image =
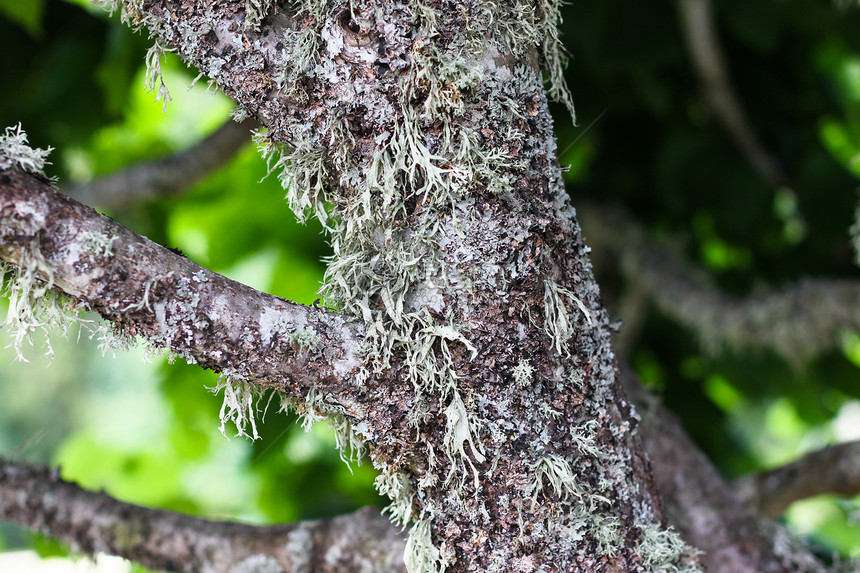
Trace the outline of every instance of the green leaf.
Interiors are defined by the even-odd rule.
[[[40,36],[42,31],[41,26],[44,9],[44,0],[0,0],[0,15],[17,24],[27,31],[31,36],[36,37]]]

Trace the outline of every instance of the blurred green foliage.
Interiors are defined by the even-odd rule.
[[[857,198],[860,166],[860,8],[840,9],[825,0],[724,0],[715,4],[716,22],[736,91],[753,131],[794,183],[791,189],[773,189],[750,166],[704,102],[673,3],[635,3],[606,0],[567,6],[562,37],[574,58],[567,72],[581,127],[574,127],[563,109],[556,113],[560,155],[572,199],[621,204],[656,236],[671,237],[689,260],[707,269],[721,289],[741,296],[762,285],[779,286],[809,276],[858,278],[847,236]],[[220,398],[204,390],[215,385],[215,375],[158,358],[147,367],[137,354],[105,360],[87,337],[81,346],[59,346],[55,366],[17,365],[0,368],[0,453],[47,463],[63,463],[63,476],[138,503],[213,516],[275,522],[329,515],[381,501],[371,487],[373,472],[366,464],[351,471],[338,459],[330,433],[315,427],[308,435],[273,404],[260,429],[262,440],[226,439],[217,432]],[[205,94],[205,81],[186,91],[196,73],[169,56],[164,77],[174,96],[166,115],[143,89],[142,63],[149,41],[80,1],[0,0],[0,45],[7,56],[0,63],[5,89],[0,91],[0,126],[22,123],[35,147],[55,146],[52,171],[62,182],[83,181],[134,162],[181,150],[225,121],[231,105],[222,95]],[[630,359],[644,381],[660,392],[701,446],[729,478],[786,462],[807,450],[859,435],[860,343],[856,334],[846,334],[841,349],[797,368],[764,351],[704,354],[686,330],[651,309]],[[262,290],[307,304],[314,302],[327,249],[318,225],[297,226],[276,183],[250,143],[233,162],[180,197],[153,201],[109,215],[159,243],[180,248],[195,261]],[[827,498],[800,503],[786,515],[799,532],[842,554],[860,553],[856,502]],[[616,268],[597,268],[609,309],[623,296],[624,283]],[[6,528],[2,546],[21,544],[20,534]]]

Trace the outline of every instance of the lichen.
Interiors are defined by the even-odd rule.
[[[226,438],[226,425],[228,421],[233,423],[237,431],[236,436],[244,436],[253,440],[260,439],[256,425],[256,420],[260,413],[258,408],[262,395],[260,388],[247,381],[233,378],[227,375],[222,374],[211,391],[216,394],[222,390],[224,394],[219,416],[221,423],[219,429]]]
[[[166,114],[167,108],[167,102],[172,100],[170,93],[164,81],[161,67],[163,58],[167,52],[171,51],[160,39],[156,39],[147,52],[145,58],[146,69],[145,76],[145,89],[150,93],[156,93],[155,102],[162,101],[162,111]]]
[[[533,380],[534,368],[527,359],[522,358],[513,370],[512,374],[515,382],[522,388],[525,388],[531,385]]]
[[[255,554],[245,558],[231,566],[227,573],[286,573],[276,559],[271,556],[263,554]]]
[[[276,5],[275,0],[245,0],[245,25],[252,28],[258,29],[261,23],[269,14]]]
[[[54,354],[50,336],[53,332],[67,339],[73,327],[87,327],[91,321],[82,318],[79,313],[86,308],[76,301],[65,297],[58,291],[53,288],[53,273],[38,248],[34,247],[23,248],[18,266],[0,262],[0,298],[8,298],[8,309],[6,318],[0,327],[9,330],[12,341],[7,347],[11,347],[15,350],[16,360],[28,362],[24,354],[24,344],[34,347],[33,334],[38,331],[43,334],[44,355],[51,361]]]
[[[13,167],[18,167],[30,173],[45,177],[44,166],[51,163],[47,161],[47,157],[54,149],[50,147],[43,149],[36,149],[29,147],[27,135],[19,123],[16,127],[6,127],[4,135],[0,135],[0,169],[4,170]]]
[[[531,497],[533,504],[537,503],[538,496],[544,492],[545,487],[550,488],[554,497],[562,501],[567,501],[573,498],[582,499],[585,493],[576,480],[575,475],[567,461],[559,455],[553,454],[538,459],[533,466],[532,471],[534,476],[527,493]]]
[[[444,573],[446,567],[441,557],[440,550],[433,545],[431,533],[431,520],[423,519],[416,522],[410,531],[407,540],[404,561],[408,573]]]
[[[324,396],[316,389],[312,388],[303,400],[291,399],[281,395],[280,412],[295,411],[298,416],[300,425],[308,433],[313,425],[322,421],[327,421],[334,434],[337,448],[341,458],[351,470],[351,463],[360,464],[365,447],[365,441],[350,420],[333,404],[326,401]]]
[[[554,349],[558,354],[570,357],[571,353],[567,343],[576,331],[564,301],[564,296],[575,304],[585,318],[588,325],[592,326],[593,322],[589,311],[581,299],[569,290],[559,285],[555,280],[547,278],[544,283],[544,305],[545,311],[544,330],[551,339]]]
[[[636,548],[636,553],[643,565],[650,571],[654,573],[701,573],[702,569],[698,566],[696,556],[698,552],[685,543],[678,533],[671,528],[665,529],[660,528],[655,525],[648,525],[640,528],[642,536]]]
[[[119,238],[116,236],[111,237],[102,232],[85,232],[78,235],[77,239],[83,248],[101,257],[108,258],[113,257],[113,243]]]
[[[288,336],[289,343],[297,344],[301,348],[314,353],[321,343],[321,339],[319,335],[307,330],[301,330],[290,333]]]

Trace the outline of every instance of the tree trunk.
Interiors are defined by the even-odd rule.
[[[379,473],[378,488],[392,498],[391,519],[410,526],[405,559],[408,571],[698,571],[695,555],[666,524],[636,429],[637,419],[617,380],[609,338],[611,329],[560,174],[542,76],[549,76],[551,95],[570,103],[561,81],[556,4],[545,1],[481,2],[312,1],[286,6],[264,1],[129,0],[121,6],[126,18],[156,34],[155,62],[161,50],[171,48],[210,77],[268,130],[261,139],[272,168],[284,182],[290,205],[300,218],[314,213],[329,229],[333,250],[324,285],[326,305],[352,323],[346,326],[323,310],[267,312],[276,302],[263,300],[230,309],[246,328],[212,326],[224,302],[217,294],[235,287],[178,265],[124,279],[131,289],[104,305],[105,292],[70,291],[118,325],[230,376],[228,393],[244,396],[249,383],[278,389],[310,418],[319,413],[337,419],[345,448],[365,448]],[[3,255],[64,287],[68,273],[88,281],[77,258],[55,273],[49,246],[36,242]],[[123,240],[100,254],[133,259]],[[236,400],[226,408],[242,423],[246,413]],[[289,365],[276,372],[271,352],[278,352]]]

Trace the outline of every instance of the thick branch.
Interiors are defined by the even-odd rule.
[[[703,552],[701,559],[706,571],[713,573],[793,573],[800,571],[815,571],[822,573],[828,569],[811,554],[800,548],[791,548],[775,542],[774,535],[778,532],[770,527],[764,528],[753,513],[742,504],[708,459],[686,434],[677,418],[643,388],[629,368],[622,368],[621,378],[627,393],[636,406],[642,417],[639,433],[652,464],[655,479],[669,520],[687,541]]]
[[[702,92],[710,107],[750,164],[774,187],[792,186],[789,179],[761,145],[750,127],[732,86],[727,67],[723,57],[714,22],[711,0],[678,0],[682,24],[691,58],[702,83]]]
[[[363,419],[362,408],[350,400],[353,393],[347,378],[358,363],[353,353],[362,333],[337,314],[300,305],[255,290],[210,271],[134,233],[88,207],[71,200],[34,177],[15,169],[0,173],[0,259],[32,269],[62,291],[114,323],[123,335],[140,335],[154,345],[168,349],[207,368],[284,391],[291,396],[305,395],[312,385],[333,399],[354,418]]]
[[[0,519],[56,538],[85,553],[108,552],[159,570],[222,573],[249,571],[310,571],[322,573],[392,573],[404,571],[403,561],[404,541],[394,526],[375,509],[362,509],[355,513],[334,518],[277,526],[254,526],[236,523],[212,521],[161,510],[148,509],[119,501],[103,493],[90,492],[59,478],[57,472],[0,459]]]
[[[248,119],[240,124],[228,119],[218,130],[186,150],[179,153],[136,165],[90,182],[65,188],[64,192],[84,204],[113,209],[120,209],[136,202],[162,196],[178,194],[225,164],[249,141],[248,131],[257,125],[256,121]]]
[[[735,488],[738,495],[746,504],[761,514],[774,519],[780,517],[789,506],[796,501],[818,495],[829,493],[852,496],[860,494],[860,441],[854,441],[829,447],[809,453],[797,460],[782,467],[743,478],[736,483]]]
[[[616,210],[587,206],[580,209],[586,236],[593,248],[610,250],[621,263],[621,270],[626,278],[645,290],[662,312],[696,332],[707,349],[714,352],[725,346],[739,350],[754,347],[771,349],[792,363],[806,360],[834,347],[843,331],[860,329],[860,287],[857,281],[816,279],[804,281],[784,288],[762,291],[743,298],[728,296],[709,283],[704,272],[693,268],[668,249],[649,239],[644,230],[625,214]]]

